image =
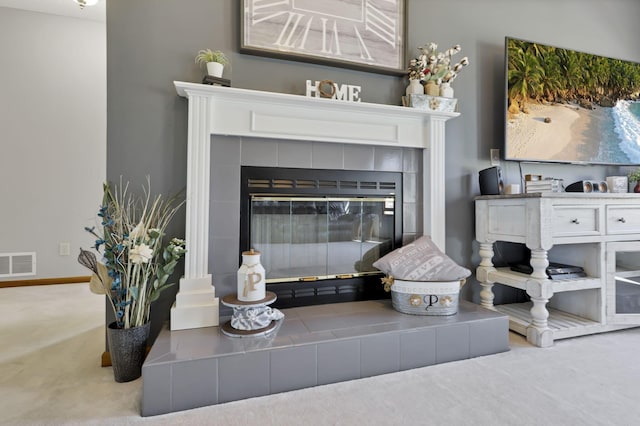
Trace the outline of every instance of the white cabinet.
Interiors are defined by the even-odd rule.
[[[476,198],[476,238],[479,243],[480,264],[477,269],[476,276],[482,287],[480,294],[482,305],[509,315],[511,330],[526,336],[528,341],[540,347],[552,346],[554,340],[636,326],[640,325],[640,196],[635,194],[549,193],[494,196],[481,196]],[[534,271],[530,274],[515,272],[508,267],[496,268],[492,262],[494,254],[493,245],[497,240],[525,244],[531,251],[530,264]],[[499,284],[525,290],[531,302],[493,306],[493,284]],[[556,280],[549,279],[546,271],[550,261],[583,267],[587,277]]]

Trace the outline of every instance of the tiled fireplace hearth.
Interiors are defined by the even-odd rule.
[[[414,368],[508,350],[508,317],[463,301],[457,315],[448,317],[428,317],[404,315],[393,310],[388,299],[284,309],[285,319],[267,337],[231,338],[219,331],[218,296],[235,293],[239,253],[240,169],[245,166],[398,172],[402,174],[403,241],[410,241],[420,234],[429,234],[441,249],[445,249],[444,162],[445,122],[458,113],[433,112],[393,106],[339,101],[189,83],[175,82],[178,94],[189,99],[187,208],[185,273],[171,315],[171,330],[163,328],[143,366],[143,388],[142,415],[147,416]]]

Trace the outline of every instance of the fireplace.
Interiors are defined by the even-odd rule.
[[[379,258],[401,246],[403,233],[402,172],[377,172],[346,170],[242,166],[241,171],[240,220],[240,251],[255,249],[262,253],[261,262],[266,269],[267,289],[278,296],[273,306],[283,308],[318,304],[387,298],[380,284],[381,273],[372,265]],[[414,224],[407,227],[415,233],[416,229]]]
[[[181,279],[178,296],[171,312],[171,330],[162,329],[143,366],[142,416],[154,415],[349,380],[490,354],[508,350],[508,317],[461,300],[459,315],[447,317],[413,316],[394,311],[389,300],[373,300],[288,308],[276,331],[265,336],[242,339],[229,337],[211,323],[218,318],[216,291],[223,296],[235,290],[235,273],[238,267],[241,171],[242,167],[303,168],[305,177],[292,186],[310,187],[314,168],[342,172],[355,170],[367,176],[359,186],[370,187],[375,170],[402,174],[402,190],[395,190],[395,208],[402,204],[402,213],[394,213],[394,220],[402,216],[402,237],[405,241],[424,231],[444,250],[444,122],[458,114],[421,111],[401,107],[344,102],[177,82],[178,93],[189,98],[189,130],[185,277]],[[352,221],[334,239],[350,237],[360,242],[388,236],[381,222],[388,205],[377,212],[345,205],[354,193],[309,196],[316,204],[306,215],[325,214],[325,222],[350,212],[361,219]],[[283,190],[292,184],[286,180],[278,180],[275,195],[295,198]],[[282,214],[282,208],[261,211],[265,215]],[[329,207],[326,203],[336,197],[338,205]]]
[[[445,123],[459,113],[427,111],[395,106],[340,101],[181,82],[175,82],[178,94],[189,99],[186,229],[187,254],[185,258],[185,273],[171,313],[171,330],[177,330],[218,325],[220,312],[216,291],[223,296],[235,291],[240,245],[239,240],[240,172],[241,166],[322,168],[348,170],[401,172],[403,177],[403,241],[411,240],[421,233],[428,234],[441,249],[445,249],[444,157]],[[406,223],[415,223],[415,229],[408,231]]]

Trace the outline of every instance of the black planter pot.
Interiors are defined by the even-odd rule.
[[[107,327],[108,344],[114,376],[116,382],[128,382],[136,379],[141,376],[141,368],[145,358],[148,338],[150,330],[150,323],[148,322],[142,326],[125,329],[117,328],[115,321]]]

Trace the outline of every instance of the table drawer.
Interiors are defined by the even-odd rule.
[[[629,234],[640,233],[640,207],[636,206],[613,205],[611,206],[607,206],[606,216],[607,234]]]
[[[553,206],[553,237],[576,236],[586,236],[601,235],[600,222],[600,208],[597,206]]]

